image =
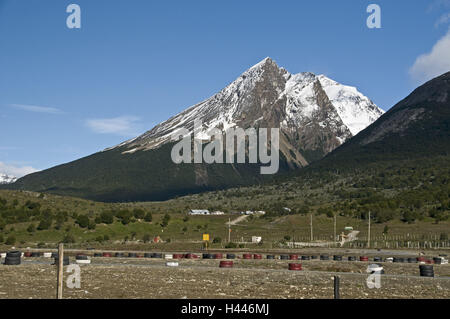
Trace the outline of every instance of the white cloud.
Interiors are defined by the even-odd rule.
[[[11,104],[10,106],[15,108],[31,112],[40,113],[57,114],[61,114],[64,113],[60,110],[56,108],[51,107],[39,106],[31,105],[15,104]]]
[[[422,55],[417,58],[414,64],[409,71],[411,76],[415,79],[419,81],[426,81],[438,76],[449,71],[450,71],[450,28],[446,35],[437,42],[433,47],[430,52]]]
[[[446,14],[441,15],[441,17],[436,21],[435,26],[437,29],[440,25],[447,24],[449,21],[450,23],[450,13],[446,13]]]
[[[1,162],[0,163],[0,174],[5,174],[11,176],[17,177],[19,178],[24,176],[38,171],[38,170],[30,166],[18,167],[13,165],[9,165],[5,163]]]
[[[121,116],[121,117],[102,119],[90,119],[86,120],[86,125],[92,130],[97,133],[104,134],[114,134],[124,136],[133,136],[137,135],[138,129],[137,127],[140,120],[138,117],[132,116]]]

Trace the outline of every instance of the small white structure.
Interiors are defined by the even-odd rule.
[[[212,215],[216,215],[217,216],[221,215],[225,215],[225,213],[221,211],[215,211],[210,214]]]
[[[190,210],[188,214],[191,215],[210,215],[212,214],[208,211],[210,210],[200,210],[192,209],[194,210]]]
[[[256,236],[252,236],[252,243],[260,243],[262,241],[262,237]]]

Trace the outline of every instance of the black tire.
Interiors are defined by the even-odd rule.
[[[423,277],[434,277],[434,272],[432,273],[421,273],[420,276]]]
[[[136,258],[137,256],[137,254],[135,253],[129,253],[128,256],[128,258]]]
[[[441,264],[442,262],[443,261],[439,258],[433,258],[434,263],[437,264]]]
[[[433,265],[420,265],[419,267],[420,271],[429,271],[431,270],[432,272],[433,268]]]
[[[20,265],[21,263],[21,258],[19,257],[8,257],[6,258],[5,259],[5,263],[3,264],[8,265]]]
[[[374,257],[374,262],[381,262],[382,260],[382,258],[380,257]]]
[[[152,258],[159,258],[159,259],[163,258],[162,254],[160,253],[154,253]]]
[[[51,256],[51,258],[58,258],[59,256],[59,254],[55,252],[53,252]]]
[[[76,260],[88,260],[88,256],[84,255],[77,255],[76,258]]]
[[[311,258],[312,260],[316,260],[320,257],[316,255],[312,255]]]
[[[124,256],[124,254],[122,253],[115,253],[115,257],[118,258],[123,258]]]
[[[356,257],[352,256],[349,256],[348,259],[348,261],[356,261]]]
[[[282,260],[288,260],[289,258],[289,256],[287,255],[281,255],[280,258]]]
[[[94,257],[102,257],[102,254],[100,253],[94,253]]]
[[[321,255],[320,258],[320,260],[329,260],[329,256],[327,255]]]
[[[9,251],[11,252],[7,252],[6,257],[21,257],[21,254],[23,254],[19,251]]]
[[[235,259],[236,258],[235,254],[227,254],[226,257],[228,259]]]
[[[149,253],[144,253],[144,258],[151,258],[153,254]]]
[[[301,256],[301,260],[310,260],[310,256]]]
[[[266,259],[272,260],[275,259],[275,256],[273,255],[268,255],[267,254]]]
[[[336,255],[334,257],[333,255],[333,260],[336,261],[342,261],[342,256]]]

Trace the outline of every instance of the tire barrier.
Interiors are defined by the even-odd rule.
[[[122,253],[118,253],[120,252],[116,253],[115,252],[115,257],[118,258],[124,258],[124,254]]]
[[[310,256],[301,256],[301,260],[310,260]]]
[[[243,259],[252,259],[252,255],[250,254],[243,254]]]
[[[268,255],[267,254],[266,259],[271,260],[275,259],[275,256],[273,255]]]
[[[50,252],[45,252],[47,253],[43,253],[43,257],[46,258],[51,258],[52,253]]]
[[[37,252],[32,252],[31,255],[31,257],[36,258],[37,258],[41,257],[41,253]]]
[[[152,256],[154,255],[150,253],[144,253],[144,258],[154,258]]]
[[[6,253],[0,253],[0,258],[6,258]]]
[[[380,257],[374,257],[373,261],[374,259],[374,262],[382,262],[382,258]]]
[[[227,254],[226,257],[228,259],[235,259],[236,258],[235,254]]]
[[[64,256],[63,259],[63,266],[66,266],[70,264],[70,261],[69,256]],[[53,265],[58,265],[59,261],[59,257],[57,255],[55,258],[54,256],[54,261]]]
[[[435,257],[434,259],[433,257],[434,264],[436,264],[440,265],[442,263],[442,259],[437,257]]]
[[[289,256],[287,255],[280,255],[280,260],[288,260],[289,258]]]
[[[189,259],[197,259],[198,257],[197,255],[190,253],[189,253],[185,255],[184,258]]]
[[[91,260],[87,257],[89,256],[85,255],[80,254],[76,256],[76,263],[81,264],[90,264],[91,262]]]
[[[31,257],[32,253],[31,255],[31,252],[25,252],[24,255],[24,257],[28,257],[27,258]],[[52,258],[54,258],[53,255],[55,253],[52,253]]]
[[[169,267],[178,267],[179,265],[179,263],[177,262],[166,262],[166,266]]]
[[[262,255],[260,254],[254,254],[253,257],[253,259],[257,260],[261,260],[262,259]]]
[[[290,263],[288,267],[289,270],[292,271],[301,271],[302,269],[302,264],[292,263]]]
[[[354,256],[349,256],[348,259],[348,261],[356,261],[356,257]]]
[[[434,277],[434,270],[432,265],[420,265],[419,268],[420,272],[420,276],[423,277]]]
[[[174,258],[173,254],[165,254],[164,257],[164,259],[169,260],[175,259]]]
[[[342,256],[340,255],[334,255],[333,258],[334,261],[342,261]]]
[[[292,260],[298,260],[298,255],[292,254],[290,256],[289,254],[289,259]]]
[[[417,260],[419,262],[425,262],[426,258],[425,260],[425,257],[418,257]]]
[[[205,259],[212,259],[215,257],[211,254],[206,253],[202,255],[202,258]]]
[[[429,259],[425,260],[425,263],[430,265],[434,264],[434,261],[432,260],[427,260]]]
[[[104,257],[104,255],[100,253],[94,253],[93,257]]]
[[[394,263],[403,263],[404,262],[404,258],[394,257],[393,260]]]
[[[159,253],[154,253],[152,258],[156,258],[161,259],[163,258],[163,254]]]
[[[407,259],[408,263],[417,263],[418,261],[418,259],[416,258],[409,258]]]
[[[368,262],[369,260],[370,259],[366,256],[360,256],[360,261],[363,262]]]
[[[311,260],[316,260],[320,257],[316,255],[312,255],[311,258]]]
[[[184,255],[182,254],[173,254],[173,259],[183,259]]]
[[[223,259],[223,254],[219,253],[215,254],[214,255],[214,259]]]
[[[110,253],[104,253],[103,252],[102,257],[109,258],[113,257],[112,256],[112,254]]]
[[[128,256],[128,258],[137,258],[137,254],[135,253],[129,253]]]
[[[220,261],[219,267],[222,268],[232,268],[233,266],[233,261]]]
[[[320,255],[320,260],[329,260],[329,256],[327,255]]]
[[[11,251],[7,253],[6,253],[4,265],[20,265],[21,263],[21,259],[22,253],[19,251]]]

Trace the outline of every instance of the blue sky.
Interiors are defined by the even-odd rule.
[[[229,0],[225,1],[203,0],[180,1],[118,0],[0,0],[0,172],[19,175],[65,163],[117,144],[144,132],[160,122],[219,91],[251,66],[268,56],[292,73],[308,71],[325,74],[339,82],[356,87],[386,111],[420,84],[436,75],[450,70],[450,0],[302,1]],[[82,12],[82,28],[78,30],[66,28],[66,7],[72,3],[80,5]],[[381,6],[382,29],[368,29],[366,8],[372,2]]]

